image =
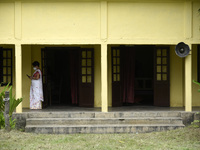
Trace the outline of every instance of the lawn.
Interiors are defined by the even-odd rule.
[[[21,132],[16,130],[12,130],[11,132],[5,132],[5,130],[0,130],[0,150],[33,150],[51,149],[58,150],[62,149],[69,150],[83,150],[87,149],[92,150],[92,149],[103,150],[113,150],[117,149],[130,150],[137,150],[141,149],[148,150],[167,150],[171,149],[176,150],[200,150],[200,128],[191,128],[187,127],[187,128],[170,131],[149,133],[137,134],[65,134],[61,135],[45,134],[37,134]]]

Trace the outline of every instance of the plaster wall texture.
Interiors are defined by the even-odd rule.
[[[200,17],[198,9],[200,8],[200,3],[196,1],[192,2],[172,1],[148,1],[150,2],[142,1],[141,2],[135,1],[128,1],[124,2],[120,1],[110,1],[103,3],[100,1],[69,1],[23,1],[15,3],[13,1],[9,1],[0,3],[0,26],[1,24],[0,35],[1,43],[8,43],[35,44],[44,43],[53,44],[60,43],[58,44],[83,43],[100,43],[105,42],[101,40],[101,35],[105,36],[106,44],[122,44],[120,43],[129,44],[176,44],[180,41],[184,41],[190,43],[198,43],[200,39]],[[21,30],[21,39],[16,40],[14,35]],[[18,8],[20,12],[17,15]],[[14,27],[19,26],[17,29]]]
[[[197,60],[196,56],[197,52],[197,48],[196,44],[200,44],[200,14],[199,12],[200,4],[197,0],[191,1],[162,1],[158,0],[146,1],[137,1],[133,0],[125,1],[101,1],[97,0],[85,1],[73,1],[65,0],[55,1],[51,0],[45,1],[38,1],[26,0],[19,1],[10,0],[0,2],[0,47],[12,46],[15,49],[13,45],[18,44],[22,45],[22,79],[23,77],[22,86],[23,96],[25,100],[23,102],[23,107],[29,107],[29,89],[30,83],[25,76],[27,74],[32,74],[31,62],[35,60],[41,61],[41,48],[47,46],[58,46],[81,45],[92,45],[95,49],[95,107],[101,107],[101,83],[101,47],[96,45],[104,44],[108,45],[108,93],[108,106],[112,106],[111,66],[111,53],[110,49],[111,45],[118,44],[147,45],[145,44],[162,45],[170,45],[170,80],[170,103],[171,107],[184,106],[184,60],[176,56],[174,52],[174,48],[177,43],[182,41],[190,45],[192,49],[193,65],[193,74],[192,78],[196,79],[197,69]],[[192,84],[193,106],[200,106],[199,95],[197,91],[198,87]],[[15,86],[15,73],[13,73],[14,84]],[[107,80],[104,76],[103,81]]]

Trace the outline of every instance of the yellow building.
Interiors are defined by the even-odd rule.
[[[102,112],[108,112],[108,107],[139,103],[146,105],[177,107],[185,107],[185,111],[191,111],[193,106],[200,106],[198,87],[191,81],[200,79],[200,69],[198,65],[200,48],[200,0],[99,0],[0,0],[0,81],[4,83],[11,82],[17,97],[23,97],[23,103],[17,107],[17,112],[22,112],[22,108],[29,108],[29,97],[30,81],[25,74],[31,75],[33,72],[31,64],[36,60],[40,62],[43,75],[45,101],[43,106],[58,105],[74,105],[90,107],[101,107]],[[175,47],[180,41],[188,44],[191,50],[189,55],[184,58],[178,57],[175,53]]]

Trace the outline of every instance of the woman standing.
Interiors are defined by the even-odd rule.
[[[42,74],[40,69],[39,68],[39,63],[38,61],[34,61],[32,64],[35,71],[32,76],[27,76],[31,79],[30,96],[30,109],[42,109],[41,101],[43,101],[43,95],[42,78]]]

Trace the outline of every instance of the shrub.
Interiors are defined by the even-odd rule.
[[[0,129],[5,127],[5,121],[3,112],[0,112]]]
[[[3,100],[5,96],[5,91],[8,89],[9,93],[9,99],[10,97],[9,103],[10,101],[9,116],[10,117],[9,120],[11,128],[12,129],[16,128],[15,127],[16,122],[15,118],[13,121],[12,116],[12,115],[17,106],[21,103],[23,99],[21,98],[15,99],[15,94],[13,97],[12,92],[12,86],[10,86],[9,90],[8,87],[9,87],[9,83],[3,90],[0,94],[0,129],[5,127],[4,111],[5,107],[5,102]]]
[[[12,94],[12,85],[9,90],[10,91],[9,95],[10,101],[9,116],[12,117],[12,115],[17,106],[21,103],[23,99],[21,98],[15,99],[15,94],[13,97]]]
[[[5,107],[4,102],[3,100],[5,96],[5,91],[8,89],[9,83],[3,90],[0,94],[0,112],[4,112],[4,105]]]
[[[199,128],[200,126],[200,119],[198,118],[199,119],[195,120],[191,123],[192,127],[196,127]],[[200,83],[194,80],[193,79],[193,83],[198,84],[196,85],[200,86]],[[196,115],[199,115],[199,112],[197,112]],[[200,89],[198,89],[198,92],[200,92]]]
[[[194,80],[193,79],[193,83],[194,83],[200,86],[200,83]],[[200,89],[198,89],[198,92],[200,92]]]
[[[0,129],[4,127],[5,127],[5,123],[4,114],[5,104],[3,100],[5,96],[5,91],[8,89],[9,83],[3,90],[0,94]]]

